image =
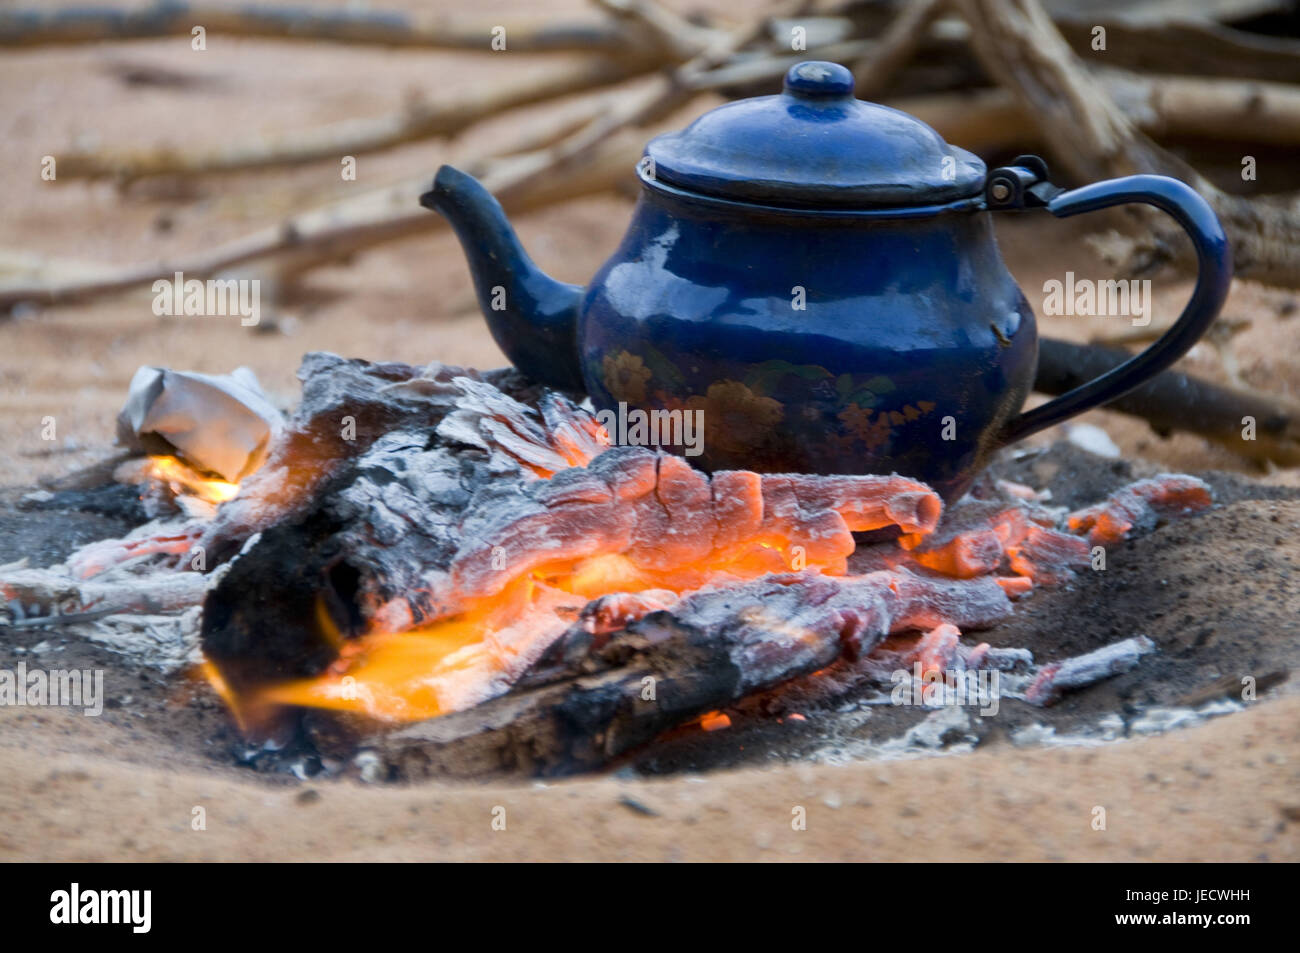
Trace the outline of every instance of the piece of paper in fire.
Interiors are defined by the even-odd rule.
[[[133,377],[126,402],[118,417],[118,443],[148,453],[174,452],[193,465],[209,471],[235,483],[261,466],[272,438],[283,428],[283,415],[270,403],[252,370],[244,366],[227,375],[210,375],[142,365]]]

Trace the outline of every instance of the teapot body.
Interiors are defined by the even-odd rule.
[[[648,143],[638,171],[644,187],[621,247],[586,288],[551,279],[526,255],[497,201],[470,176],[444,165],[420,202],[448,218],[468,255],[483,312],[498,346],[521,372],[541,384],[567,391],[587,391],[615,441],[674,449],[704,469],[853,474],[894,472],[926,481],[950,501],[961,495],[997,449],[1131,392],[1177,361],[1211,325],[1227,294],[1232,274],[1231,248],[1211,206],[1189,186],[1168,176],[1134,175],[1063,190],[1050,182],[1044,160],[1030,155],[990,171],[977,156],[945,142],[933,128],[895,109],[854,99],[852,71],[839,64],[810,60],[790,67],[781,94],[729,102]],[[1145,352],[1022,414],[1037,366],[1037,337],[1033,313],[999,258],[990,213],[1037,208],[1059,218],[1127,204],[1144,203],[1166,212],[1185,230],[1197,255],[1198,281],[1180,317]]]
[[[848,474],[897,472],[924,480],[950,500],[964,492],[998,445],[997,433],[1018,413],[1032,385],[1037,355],[1035,317],[998,254],[989,214],[949,208],[874,214],[775,209],[713,201],[661,186],[644,188],[627,234],[585,292],[576,327],[581,372],[588,393],[617,440],[655,443],[710,471],[723,469]]]

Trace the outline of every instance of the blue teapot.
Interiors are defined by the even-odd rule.
[[[897,473],[926,481],[948,501],[964,493],[996,449],[1126,393],[1178,360],[1208,328],[1227,294],[1233,268],[1224,232],[1207,202],[1176,178],[1138,174],[1065,191],[1049,183],[1043,160],[1028,155],[990,173],[978,157],[946,143],[932,128],[902,112],[855,99],[850,70],[826,61],[792,66],[779,95],[736,101],[706,113],[684,130],[655,137],[636,168],[643,187],[623,242],[586,288],[557,281],[541,272],[522,249],[498,202],[472,177],[445,165],[420,203],[448,218],[468,256],[483,313],[499,346],[519,370],[542,384],[589,395],[599,413],[661,422],[656,439],[683,420],[703,424],[703,440],[693,447],[661,441],[708,471],[724,469],[831,474]],[[1177,322],[1144,352],[1111,371],[1041,406],[1021,412],[1035,377],[1037,338],[1034,314],[999,256],[989,212],[1039,207],[1062,217],[1132,202],[1148,203],[1172,215],[1190,235],[1200,264],[1194,294]]]

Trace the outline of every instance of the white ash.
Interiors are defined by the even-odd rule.
[[[859,762],[865,760],[899,760],[971,752],[979,742],[979,737],[972,729],[970,713],[961,707],[948,706],[933,711],[898,736],[878,742],[858,738],[837,740],[812,753],[810,759],[817,762],[829,764],[841,764]]]
[[[9,626],[24,627],[80,622],[91,616],[99,617],[126,613],[163,614],[182,611],[199,604],[211,581],[210,577],[195,572],[176,572],[168,568],[158,571],[141,570],[136,559],[132,565],[124,564],[88,580],[78,578],[63,565],[44,569],[16,568],[5,567],[0,576],[0,617],[5,617]]]
[[[90,623],[75,624],[66,630],[68,634],[99,644],[135,664],[158,669],[167,675],[203,662],[199,642],[201,619],[201,607],[197,605],[178,615],[111,615]]]
[[[1157,650],[1154,642],[1143,634],[1104,646],[1094,651],[1044,666],[1038,677],[1026,692],[1025,699],[1033,704],[1043,705],[1050,704],[1064,692],[1090,685],[1110,676],[1130,670],[1137,665],[1142,656]]]
[[[1108,459],[1117,459],[1121,457],[1122,451],[1114,442],[1106,431],[1092,424],[1080,423],[1066,424],[1067,438],[1071,443],[1092,454]]]

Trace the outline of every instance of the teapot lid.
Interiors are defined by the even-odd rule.
[[[934,129],[904,112],[853,98],[853,74],[841,64],[807,60],[792,67],[787,73],[782,94],[735,101],[704,114],[685,129],[658,136],[649,142],[644,153],[653,164],[648,177],[696,193],[786,207],[829,208],[887,207],[942,204],[981,193],[987,168],[977,156],[946,143]]]

